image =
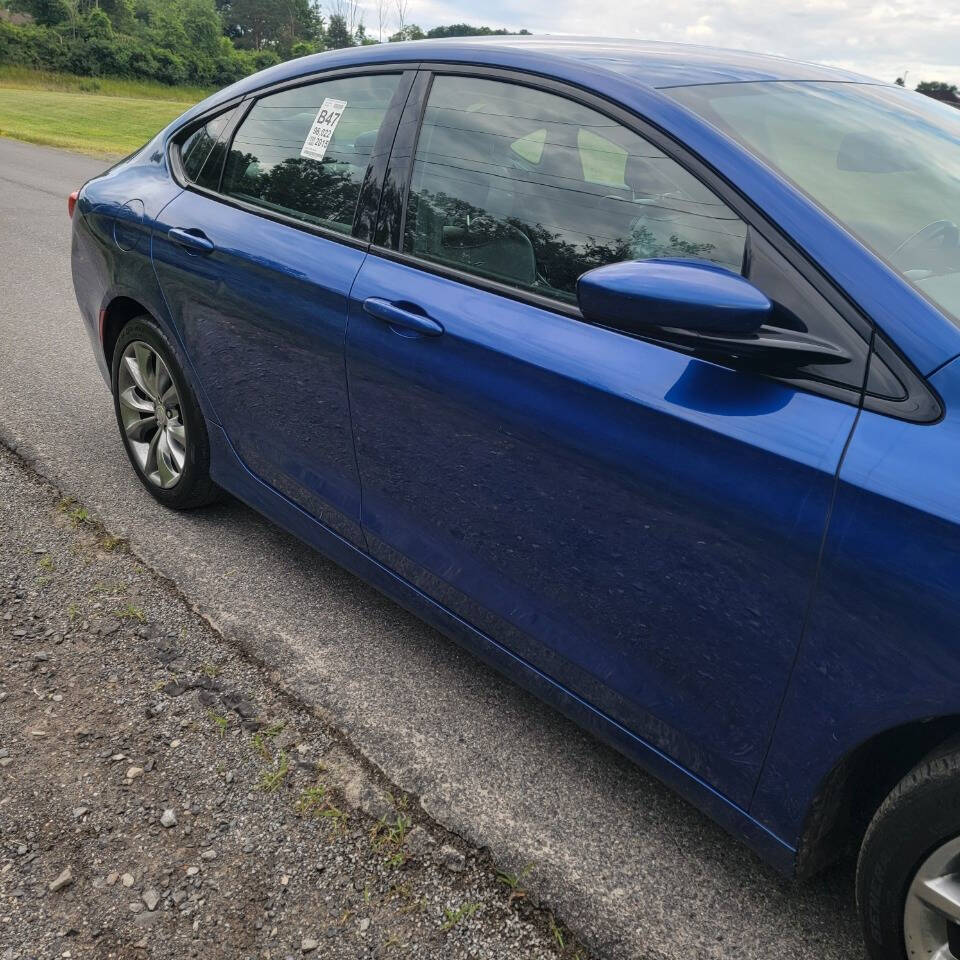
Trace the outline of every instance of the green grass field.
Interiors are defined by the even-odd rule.
[[[200,88],[168,86],[109,78],[89,78],[39,72],[20,67],[0,66],[0,135],[35,143],[60,147],[101,156],[125,155],[148,141],[152,135],[209,92]]]

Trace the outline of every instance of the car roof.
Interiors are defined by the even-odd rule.
[[[505,53],[540,52],[546,58],[563,57],[604,68],[654,88],[707,83],[788,80],[822,80],[871,82],[868,78],[843,70],[769,55],[690,44],[607,38],[550,36],[529,36],[464,38],[455,43],[448,40],[419,41],[425,56],[442,57],[447,47],[462,46],[500,47]]]
[[[767,55],[687,44],[632,40],[544,35],[449,38],[367,45],[316,54],[286,62],[241,81],[229,89],[231,95],[326,69],[371,63],[426,62],[469,63],[524,69],[575,81],[578,67],[586,73],[602,70],[651,88],[657,88],[714,83],[797,80],[806,81],[878,82],[845,70]]]

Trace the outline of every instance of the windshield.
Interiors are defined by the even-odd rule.
[[[663,91],[714,124],[794,183],[958,323],[960,313],[960,115],[958,109],[898,87],[831,82],[758,82],[678,87]]]

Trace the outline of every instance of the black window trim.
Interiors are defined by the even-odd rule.
[[[468,64],[424,61],[419,64],[419,71],[430,75],[420,106],[420,123],[410,155],[406,159],[399,241],[402,245],[414,161],[426,104],[436,75],[450,75],[503,81],[540,90],[574,101],[607,117],[651,143],[724,202],[749,228],[764,238],[862,339],[867,371],[874,360],[885,363],[906,389],[906,400],[893,400],[868,394],[864,388],[847,387],[810,378],[770,377],[789,386],[899,419],[929,425],[943,418],[943,406],[937,393],[906,358],[822,268],[809,259],[742,191],[671,134],[627,109],[577,85],[519,69]],[[543,295],[374,243],[369,246],[369,253],[588,323],[577,306]],[[636,335],[641,339],[681,352],[694,353],[691,349],[657,336]]]
[[[279,82],[249,92],[230,101],[219,104],[173,131],[168,139],[167,157],[173,179],[182,188],[229,206],[314,235],[359,249],[369,250],[370,240],[353,235],[359,218],[359,201],[350,235],[340,232],[262,207],[222,193],[222,182],[227,157],[238,129],[256,102],[265,97],[285,90],[327,81],[366,75],[396,75],[401,77],[401,87],[407,74],[411,82],[407,86],[407,95],[418,68],[417,62],[399,61],[390,63],[357,65],[320,71]],[[189,180],[183,170],[179,155],[179,144],[184,138],[211,120],[235,107],[239,108],[224,134],[227,139],[217,190],[206,188]],[[372,203],[366,180],[371,176],[376,157],[372,155],[361,183],[360,197]],[[389,113],[384,117],[397,125],[403,108],[403,104],[392,118]],[[379,191],[375,192],[374,218],[379,204]]]

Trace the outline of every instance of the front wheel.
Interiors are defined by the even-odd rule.
[[[872,960],[960,960],[960,751],[937,755],[920,764],[896,786],[875,815],[864,838],[857,867],[857,901],[869,954]]]
[[[139,479],[154,498],[164,505],[176,509],[190,509],[216,500],[218,492],[209,475],[209,443],[205,422],[192,390],[164,333],[151,317],[141,315],[124,326],[117,341],[112,361],[112,380],[116,418],[127,454]]]

